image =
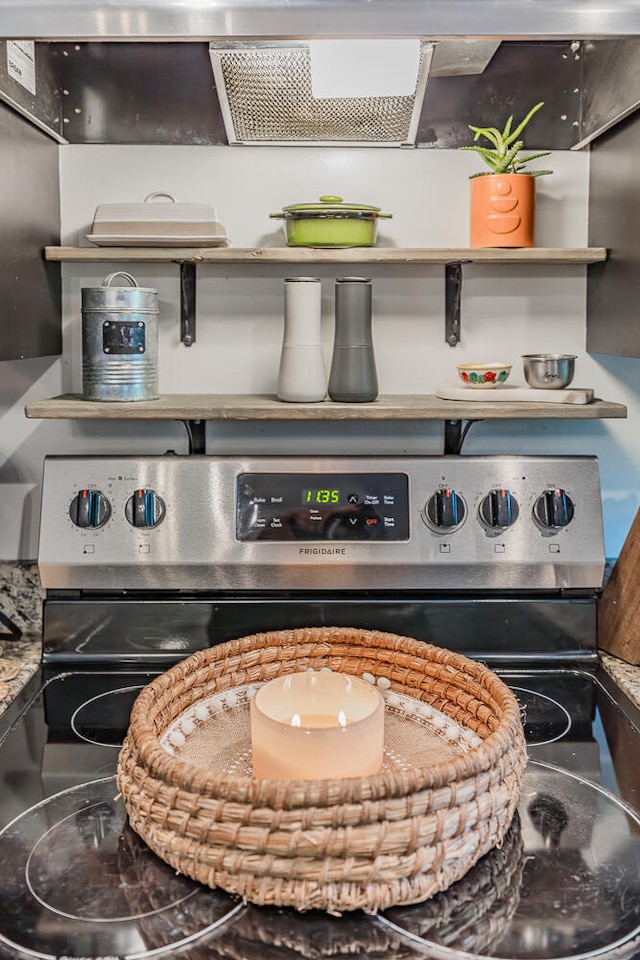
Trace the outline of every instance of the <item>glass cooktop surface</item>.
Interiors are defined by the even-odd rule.
[[[265,960],[343,956],[397,960],[420,957],[555,960],[595,957],[640,959],[640,733],[593,675],[579,670],[502,671],[498,671],[520,701],[530,757],[517,814],[503,845],[490,852],[460,881],[425,903],[393,908],[374,918],[360,913],[341,916],[253,907],[181,876],[156,857],[130,828],[115,783],[115,765],[134,698],[154,674],[71,672],[46,683],[0,742],[0,958],[117,958],[170,957],[198,960],[219,957]]]

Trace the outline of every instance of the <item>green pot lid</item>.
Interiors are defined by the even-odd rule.
[[[324,195],[319,198],[319,202],[296,204],[283,207],[283,212],[315,212],[322,211],[326,212],[331,209],[343,211],[375,212],[378,213],[382,208],[375,206],[353,203],[344,203],[342,197],[333,195]]]

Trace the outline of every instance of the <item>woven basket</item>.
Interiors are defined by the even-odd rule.
[[[277,960],[347,960],[358,957],[368,960],[395,960],[442,955],[437,947],[445,947],[451,960],[464,955],[490,957],[507,934],[519,903],[525,857],[519,820],[516,814],[502,846],[489,852],[459,881],[423,904],[393,908],[382,916],[382,922],[356,912],[337,920],[317,912],[296,913],[257,907],[246,908],[238,920],[225,926],[224,935],[209,942],[191,960]],[[423,942],[423,953],[409,948],[406,934]]]
[[[487,668],[460,655],[406,637],[360,629],[322,627],[273,632],[244,637],[194,654],[145,686],[133,707],[128,734],[119,755],[117,781],[133,828],[159,857],[186,876],[260,905],[291,906],[300,910],[321,909],[336,914],[359,908],[371,913],[395,905],[422,902],[461,878],[487,851],[502,843],[515,811],[527,756],[518,703],[507,687]],[[354,675],[369,674],[395,692],[430,705],[479,737],[481,742],[444,763],[418,765],[358,779],[281,781],[220,774],[171,756],[159,741],[165,729],[186,710],[215,693],[308,669],[326,668]]]
[[[525,861],[524,846],[517,812],[502,844],[488,853],[459,881],[422,905],[393,907],[385,914],[385,918],[398,928],[428,942],[433,942],[459,954],[463,953],[478,956],[495,956],[494,951],[507,932],[520,901],[522,878]]]

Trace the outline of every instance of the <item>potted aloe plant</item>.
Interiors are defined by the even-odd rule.
[[[534,247],[535,203],[535,178],[553,172],[549,170],[530,170],[526,167],[531,161],[550,155],[550,150],[522,156],[524,144],[522,133],[532,118],[545,104],[539,101],[527,114],[521,122],[514,126],[513,115],[508,118],[503,128],[469,126],[474,134],[474,145],[464,146],[460,149],[477,152],[490,169],[471,175],[471,247]],[[482,138],[488,142],[488,146],[475,143]]]

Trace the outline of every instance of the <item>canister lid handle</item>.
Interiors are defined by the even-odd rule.
[[[160,191],[156,192],[153,192],[147,195],[144,199],[145,203],[151,200],[158,198],[166,198],[175,203],[176,201],[173,195],[167,192]]]
[[[112,281],[117,277],[122,277],[129,282],[131,286],[138,287],[138,283],[132,275],[126,272],[120,271],[116,272],[113,272],[103,279],[102,286],[110,286]]]

